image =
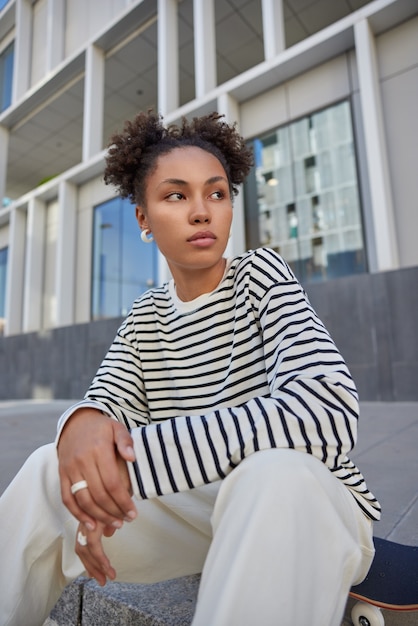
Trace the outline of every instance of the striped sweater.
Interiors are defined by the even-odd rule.
[[[364,512],[372,519],[380,519],[380,505],[368,489],[360,472],[347,456],[355,444],[358,418],[358,400],[355,386],[344,361],[287,264],[272,249],[262,248],[233,258],[217,290],[184,304],[178,300],[172,282],[148,291],[138,299],[121,327],[81,405],[95,406],[131,429],[137,461],[129,467],[134,494],[143,499],[185,490],[224,478],[245,457],[259,450],[275,447],[299,450],[315,456],[348,488]]]

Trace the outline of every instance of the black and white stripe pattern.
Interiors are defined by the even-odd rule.
[[[292,448],[312,454],[326,464],[336,477],[345,483],[361,507],[371,518],[379,519],[380,505],[368,490],[360,473],[347,457],[355,442],[358,414],[357,392],[346,365],[326,330],[312,309],[303,290],[282,258],[270,249],[261,249],[243,254],[234,260],[218,289],[185,310],[176,306],[168,285],[149,291],[136,301],[131,312],[119,331],[86,396],[86,400],[98,402],[101,409],[126,424],[132,430],[137,461],[130,469],[135,492],[142,499],[188,489],[223,478],[245,457],[259,450],[274,447]]]

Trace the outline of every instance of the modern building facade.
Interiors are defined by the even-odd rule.
[[[0,0],[0,319],[0,398],[81,397],[132,300],[149,286],[168,279],[167,269],[155,247],[141,244],[132,206],[103,184],[104,154],[110,135],[140,110],[157,109],[169,123],[217,110],[233,121],[254,149],[255,166],[236,201],[229,255],[260,245],[275,247],[290,263],[349,364],[363,399],[418,400],[418,200],[418,2],[409,0]]]

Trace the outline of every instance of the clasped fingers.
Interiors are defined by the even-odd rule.
[[[70,419],[62,432],[58,446],[58,452],[62,499],[64,503],[73,515],[81,522],[92,527],[98,522],[119,528],[124,520],[128,521],[136,517],[136,510],[131,497],[131,489],[127,461],[134,459],[129,454],[131,438],[125,427],[104,416],[95,409],[79,409]],[[124,451],[122,456],[120,449]]]
[[[84,479],[71,483],[70,487],[64,502],[78,520],[85,523],[91,518],[104,524],[119,529],[122,525],[123,521],[130,521],[136,517],[136,510],[134,506],[130,495],[120,483],[115,485],[108,485],[103,483],[100,478],[92,477],[88,481]],[[118,498],[119,503],[123,502],[121,506],[117,502],[116,498]]]
[[[98,524],[95,529],[91,531],[81,523],[77,529],[75,551],[82,562],[89,577],[93,578],[102,586],[106,584],[107,579],[114,580],[116,573],[103,549],[102,543],[102,539],[105,529],[104,525]],[[106,532],[107,537],[112,533]]]

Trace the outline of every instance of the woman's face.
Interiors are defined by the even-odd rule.
[[[186,275],[191,270],[210,270],[220,263],[228,241],[232,219],[232,203],[227,176],[223,167],[216,157],[200,148],[188,146],[174,149],[169,153],[159,157],[154,171],[150,174],[146,183],[146,208],[138,206],[136,210],[140,228],[151,231],[159,249],[166,259],[174,278]]]

